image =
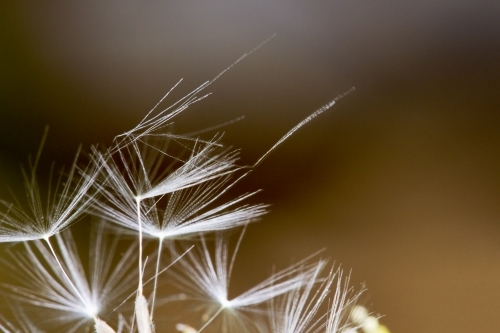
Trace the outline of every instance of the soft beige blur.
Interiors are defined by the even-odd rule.
[[[18,191],[20,163],[26,162],[28,153],[35,153],[46,123],[52,127],[43,158],[68,163],[79,143],[109,142],[113,136],[133,126],[181,77],[185,79],[170,102],[211,78],[273,33],[278,33],[273,40],[232,69],[207,90],[214,95],[180,117],[178,131],[185,132],[215,125],[245,115],[246,119],[224,128],[226,143],[242,148],[243,163],[252,163],[295,124],[326,102],[355,85],[357,90],[290,138],[241,184],[239,190],[265,188],[256,200],[273,204],[271,213],[260,223],[249,227],[234,272],[234,289],[247,287],[268,275],[275,262],[279,268],[320,249],[346,269],[351,269],[355,287],[365,281],[369,290],[364,299],[369,308],[386,316],[381,320],[394,332],[419,333],[492,331],[496,326],[500,304],[500,79],[500,6],[497,2],[439,1],[223,1],[178,1],[109,1],[32,3],[8,1],[1,5],[2,19],[0,126],[0,195],[8,196],[7,186]]]

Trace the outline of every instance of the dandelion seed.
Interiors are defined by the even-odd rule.
[[[343,98],[355,90],[353,86],[352,88],[342,94],[338,95],[334,99],[317,110],[304,119],[295,126],[290,130],[280,139],[263,155],[262,155],[254,165],[255,168],[258,165],[274,150],[282,143],[286,140],[292,135],[299,129],[327,110],[334,106],[337,101]]]
[[[275,33],[248,52],[239,57],[236,61],[222,71],[211,80],[205,82],[185,96],[165,109],[161,110],[156,115],[152,115],[160,105],[181,82],[183,80],[179,80],[155,106],[148,113],[134,128],[120,135],[115,138],[116,145],[112,151],[119,150],[128,145],[137,142],[137,140],[152,134],[156,131],[164,128],[179,114],[195,103],[202,100],[210,95],[209,93],[201,96],[197,95],[213,83],[229,70],[248,56],[259,49],[277,35]]]
[[[25,253],[13,255],[18,267],[27,276],[21,275],[20,280],[21,286],[7,286],[13,293],[12,298],[37,306],[57,311],[61,314],[55,318],[62,322],[72,322],[72,328],[67,332],[75,332],[92,320],[99,319],[98,315],[104,312],[106,305],[126,294],[136,277],[131,269],[131,260],[136,248],[132,245],[114,266],[111,266],[113,252],[117,245],[116,240],[108,246],[103,239],[101,229],[96,238],[94,251],[92,255],[92,268],[89,283],[76,249],[75,244],[69,231],[56,235],[57,247],[60,259],[40,241],[25,244]],[[103,324],[95,324],[103,328]]]
[[[229,152],[215,153],[217,146],[213,142],[202,147],[199,151],[195,151],[185,163],[157,184],[152,186],[150,189],[139,195],[139,199],[151,198],[160,196],[194,186],[219,177],[233,173],[240,168],[236,167],[235,163],[238,159],[237,152]]]
[[[263,304],[276,297],[302,287],[316,276],[316,272],[324,267],[325,261],[313,264],[307,264],[306,259],[273,275],[254,287],[236,297],[229,299],[228,294],[229,282],[233,263],[241,238],[231,259],[229,258],[227,241],[220,234],[216,234],[214,259],[213,260],[204,237],[201,238],[202,249],[197,253],[191,252],[187,255],[188,259],[181,262],[183,277],[179,277],[179,282],[193,298],[213,304],[209,311],[212,315],[199,331],[201,332],[207,326],[221,313],[230,313],[235,316],[239,310],[249,310],[255,306]]]
[[[60,232],[79,219],[94,199],[94,195],[88,195],[89,190],[97,176],[97,169],[90,165],[84,170],[78,170],[77,163],[80,151],[77,154],[67,176],[62,171],[53,189],[49,187],[45,200],[37,183],[36,170],[40,154],[40,150],[35,161],[31,166],[31,174],[23,173],[29,210],[25,210],[19,202],[11,203],[0,200],[0,205],[4,205],[4,210],[0,212],[0,242],[16,242],[40,239],[47,239]]]
[[[234,169],[230,174],[222,174],[212,179],[199,179],[200,183],[185,188],[181,188],[160,197],[167,201],[163,211],[158,206],[158,200],[154,200],[143,194],[156,177],[156,158],[141,158],[143,167],[131,162],[123,162],[128,164],[123,173],[113,160],[106,161],[103,155],[97,155],[103,170],[107,175],[106,183],[100,187],[102,200],[94,202],[93,206],[95,214],[129,230],[138,231],[137,199],[139,198],[141,203],[141,212],[142,232],[148,236],[159,239],[174,238],[196,233],[227,229],[245,224],[256,219],[265,213],[265,205],[242,206],[229,211],[228,210],[257,192],[250,193],[208,210],[205,210],[245,175],[240,177],[235,181],[229,182],[232,173],[238,171]],[[170,174],[168,177],[175,178]]]

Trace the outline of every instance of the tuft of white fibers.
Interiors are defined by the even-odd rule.
[[[195,89],[163,110],[161,110],[154,114],[159,106],[182,81],[181,78],[167,93],[148,113],[134,128],[115,137],[115,144],[111,151],[112,152],[119,150],[129,145],[134,144],[141,139],[156,133],[157,131],[169,126],[173,123],[172,119],[187,109],[191,105],[209,96],[211,94],[205,94],[199,97],[197,94],[210,85],[210,81],[205,82]]]
[[[206,93],[202,95],[197,95],[217,80],[224,74],[248,56],[259,49],[277,35],[273,34],[251,50],[245,53],[234,62],[210,80],[206,81],[195,89],[163,110],[157,111],[160,105],[182,81],[182,79],[177,82],[165,95],[146,115],[134,128],[126,132],[115,137],[115,147],[110,151],[115,151],[134,143],[143,138],[149,136],[162,129],[172,124],[172,120],[178,115],[188,109],[192,105],[208,97],[211,93]]]
[[[156,184],[151,184],[151,188],[139,195],[139,199],[153,198],[177,191],[215,179],[225,175],[231,174],[240,168],[236,166],[238,155],[236,151],[229,151],[216,152],[219,148],[216,140],[210,142],[201,144],[201,147],[197,146],[194,147],[190,156],[182,165]]]
[[[355,328],[350,328],[349,321],[349,314],[352,314],[352,310],[349,311],[358,300],[361,295],[364,291],[364,289],[357,292],[354,292],[352,287],[349,286],[350,280],[350,275],[347,275],[343,280],[343,272],[339,269],[337,273],[337,282],[334,294],[331,300],[327,316],[327,320],[325,329],[325,333],[339,333],[343,332],[347,333],[350,329],[354,333],[357,327],[355,322]]]
[[[35,161],[30,164],[30,173],[23,172],[27,204],[27,209],[16,199],[14,204],[0,199],[0,205],[4,206],[0,213],[0,242],[18,242],[49,238],[76,222],[85,212],[87,208],[94,199],[94,195],[89,195],[88,191],[94,183],[98,170],[91,164],[84,170],[80,170],[77,165],[80,150],[76,155],[72,165],[67,175],[62,169],[58,178],[53,183],[52,179],[53,169],[51,173],[47,195],[42,194],[37,181],[36,171],[41,152],[39,151]]]
[[[144,194],[154,181],[152,178],[160,178],[164,175],[157,175],[157,158],[149,158],[141,156],[141,162],[135,163],[126,159],[124,155],[120,156],[122,168],[118,167],[118,162],[111,158],[106,159],[102,154],[95,152],[96,161],[102,165],[105,181],[98,186],[101,194],[101,199],[93,203],[93,213],[110,221],[123,228],[137,232],[139,228],[137,206],[138,198],[141,204],[140,211],[142,232],[148,237],[160,239],[182,237],[187,235],[218,230],[223,230],[243,225],[256,220],[265,213],[266,204],[235,206],[257,192],[245,194],[235,199],[216,205],[217,200],[231,187],[245,175],[231,181],[232,174],[238,170],[234,169],[229,173],[210,177],[206,179],[200,178],[190,186],[178,189],[163,195],[158,199],[146,198]],[[176,179],[172,175],[175,171],[163,179]]]
[[[91,265],[90,274],[86,274],[80,259],[70,231],[55,235],[56,247],[41,241],[24,243],[25,251],[21,253],[15,253],[11,256],[17,261],[14,267],[17,272],[24,273],[18,275],[20,285],[8,285],[14,299],[34,306],[51,310],[52,320],[66,327],[66,332],[77,332],[99,318],[99,314],[108,312],[107,307],[123,297],[129,292],[137,279],[136,271],[132,268],[135,261],[130,259],[134,256],[137,246],[131,245],[118,261],[113,261],[113,254],[117,246],[116,237],[109,245],[104,239],[102,226],[93,238],[94,244],[90,257]]]
[[[298,286],[287,293],[279,299],[277,307],[274,306],[274,302],[271,303],[270,320],[270,332],[275,333],[304,333],[315,332],[323,326],[321,323],[323,316],[318,319],[316,315],[321,305],[329,293],[331,285],[336,274],[331,271],[326,278],[320,280],[320,275],[324,265],[317,265],[311,275],[302,285]],[[314,287],[319,283],[319,287],[314,291]]]
[[[235,165],[238,158],[238,151],[223,150],[218,137],[210,141],[194,140],[193,146],[188,148],[186,144],[178,143],[189,151],[190,155],[184,158],[170,154],[167,149],[171,141],[169,137],[164,137],[157,142],[145,141],[136,142],[120,149],[115,149],[112,154],[110,149],[104,153],[99,152],[97,148],[93,148],[93,157],[96,164],[102,166],[104,174],[107,179],[107,186],[118,195],[129,196],[141,200],[160,196],[189,187],[232,173],[242,168]]]
[[[225,317],[232,317],[231,319],[223,318],[224,323],[229,322],[249,322],[242,315],[242,311],[263,312],[259,306],[263,306],[272,299],[277,297],[302,288],[310,283],[316,283],[317,276],[327,263],[323,259],[315,263],[309,263],[307,258],[283,270],[276,273],[247,291],[235,297],[229,298],[229,285],[233,263],[241,238],[232,256],[229,255],[227,238],[217,232],[214,242],[215,248],[212,254],[204,237],[200,239],[201,246],[198,247],[198,251],[194,250],[186,254],[186,260],[179,261],[181,269],[176,277],[180,286],[184,289],[190,299],[205,303],[205,312],[209,317],[203,326],[197,331],[201,331],[221,314]]]

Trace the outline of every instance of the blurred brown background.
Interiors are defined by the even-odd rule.
[[[179,132],[203,128],[245,115],[246,119],[225,128],[225,142],[242,148],[243,163],[252,163],[297,122],[353,85],[357,90],[287,141],[241,184],[239,190],[264,188],[257,200],[273,204],[271,213],[261,222],[249,227],[234,273],[235,289],[250,286],[269,274],[274,263],[281,267],[325,247],[327,256],[351,271],[356,288],[365,281],[369,289],[365,300],[370,308],[386,316],[381,320],[394,332],[492,332],[497,329],[500,295],[500,1],[408,1],[369,0],[308,1],[54,1],[50,2],[2,1],[0,9],[0,195],[8,197],[7,185],[15,192],[20,190],[20,166],[37,148],[46,123],[51,129],[43,160],[69,164],[78,144],[109,143],[113,136],[132,127],[181,77],[185,80],[173,95],[178,98],[212,77],[275,32],[277,37],[231,70],[207,90],[214,94],[180,117]]]

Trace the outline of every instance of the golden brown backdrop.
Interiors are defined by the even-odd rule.
[[[365,300],[370,307],[386,317],[382,320],[393,332],[416,333],[452,332],[456,333],[491,332],[497,328],[500,299],[500,1],[390,1],[386,0],[292,1],[117,1],[2,1],[0,9],[0,195],[8,197],[7,187],[19,192],[20,166],[37,147],[46,124],[52,127],[43,160],[69,163],[77,146],[110,141],[113,136],[133,126],[181,77],[184,81],[174,94],[179,97],[220,72],[244,53],[274,33],[278,36],[223,76],[208,90],[214,94],[181,117],[179,132],[203,128],[245,115],[246,119],[225,128],[225,142],[242,148],[243,163],[252,163],[284,133],[318,107],[355,85],[356,91],[299,132],[276,151],[240,186],[240,190],[264,188],[257,200],[273,204],[271,213],[261,222],[249,227],[234,273],[235,289],[251,285],[269,273],[273,263],[285,264],[325,247],[327,255],[351,271],[356,286],[365,281],[369,289]]]

